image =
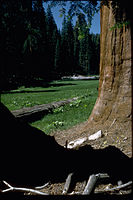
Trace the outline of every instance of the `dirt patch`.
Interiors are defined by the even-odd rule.
[[[131,133],[131,122],[127,122],[122,124],[120,124],[115,120],[111,123],[110,127],[107,123],[103,128],[103,125],[98,125],[92,128],[88,128],[88,121],[85,122],[77,125],[68,130],[55,132],[50,135],[54,135],[55,138],[58,143],[63,146],[66,144],[66,140],[69,142],[78,138],[81,138],[90,135],[94,133],[98,130],[102,130],[103,134],[103,137],[93,141],[88,141],[83,144],[84,145],[90,145],[95,149],[101,149],[106,147],[110,145],[112,145],[118,148],[125,154],[129,157],[132,157],[132,137],[130,133]],[[64,183],[52,184],[48,185],[47,188],[46,188],[41,191],[54,195],[58,195],[62,194],[65,182]],[[78,182],[75,187],[73,191],[75,193],[82,193],[85,185],[85,182]],[[96,190],[102,190],[106,188],[107,187],[113,187],[117,185],[112,185],[108,183],[104,184],[101,184],[96,186]],[[122,190],[113,192],[112,194],[120,194],[118,195],[126,194],[131,192],[131,188],[130,190]],[[109,127],[108,129],[105,127]],[[128,126],[128,131],[127,129]]]
[[[88,121],[85,122],[77,125],[73,127],[70,129],[63,131],[59,131],[51,134],[55,136],[55,138],[58,143],[63,146],[67,143],[65,142],[68,141],[69,142],[78,138],[81,138],[92,134],[99,130],[102,130],[103,136],[103,137],[93,141],[88,141],[84,143],[84,145],[87,144],[92,146],[93,148],[98,149],[104,148],[110,145],[114,146],[118,148],[129,157],[133,156],[132,155],[132,140],[131,129],[132,129],[130,121],[123,123],[118,123],[117,120],[114,120],[111,124],[111,125],[107,123],[103,126],[104,125],[95,125],[95,127],[88,127]],[[127,128],[128,126],[128,130]]]

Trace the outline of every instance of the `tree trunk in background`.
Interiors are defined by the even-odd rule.
[[[85,132],[98,131],[95,129],[100,129],[103,131],[112,131],[112,133],[119,131],[126,133],[127,132],[131,134],[132,128],[132,86],[132,71],[131,67],[132,63],[131,44],[131,24],[127,26],[124,25],[120,28],[115,28],[112,30],[109,29],[114,26],[117,22],[114,16],[114,12],[110,0],[109,2],[109,7],[104,5],[102,6],[101,11],[101,25],[100,48],[100,73],[99,88],[99,92],[97,100],[93,110],[89,119],[87,127],[85,127]],[[121,21],[125,21],[125,11],[123,10]]]

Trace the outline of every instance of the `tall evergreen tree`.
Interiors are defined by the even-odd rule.
[[[67,23],[67,30],[66,34],[67,40],[67,69],[65,69],[69,72],[67,73],[73,74],[74,70],[74,58],[73,60],[74,54],[74,40],[73,27],[71,19],[68,18]]]
[[[67,66],[67,26],[66,17],[64,17],[62,25],[61,38],[61,59],[62,71],[63,73],[61,74],[66,75],[67,74],[67,70],[66,72]]]
[[[57,37],[58,33],[57,26],[53,17],[53,14],[52,14],[50,6],[48,5],[46,16],[47,26],[47,30],[46,28],[47,34],[47,40],[48,46],[47,50],[48,54],[48,61],[46,65],[46,68],[45,68],[47,72],[47,75],[50,77],[48,78],[53,78],[54,76],[54,72],[53,74],[54,70],[55,58],[56,45],[57,41]]]
[[[45,63],[47,63],[47,46],[48,46],[47,42],[46,25],[46,16],[43,5],[43,1],[42,0],[38,0],[33,4],[32,25],[37,31],[38,32],[38,36],[36,41],[36,45],[33,52],[33,60],[32,58],[34,69],[34,76],[38,76],[44,78],[46,77],[46,70],[44,66],[45,66]]]
[[[74,71],[75,75],[77,72],[78,74],[80,70],[79,63],[79,49],[80,45],[78,37],[79,35],[78,31],[78,27],[76,26],[75,26],[73,31],[74,33],[74,59],[73,57],[74,61]]]
[[[74,70],[74,42],[73,27],[71,19],[67,19],[67,21],[65,17],[64,17],[61,36],[61,40],[62,56],[61,55],[63,70],[65,73],[66,74],[72,74]]]
[[[1,57],[2,69],[1,71],[3,79],[3,83],[1,84],[8,84],[7,86],[8,88],[10,84],[15,85],[19,78],[22,69],[21,63],[23,62],[22,59],[22,48],[25,37],[25,25],[28,19],[28,9],[29,8],[25,9],[25,2],[21,0],[13,0],[9,1],[5,0],[6,1],[1,2],[0,11],[0,19],[1,17],[0,24],[0,33],[1,37],[0,42],[0,48],[1,54],[0,52]]]
[[[90,73],[93,74],[99,74],[99,70],[100,58],[100,35],[98,34],[94,35],[96,34],[91,34],[91,41],[90,39],[91,43],[91,51],[90,66],[91,66]]]
[[[59,78],[62,76],[62,70],[61,55],[61,37],[60,32],[58,32],[57,43],[56,42],[55,56],[55,63],[54,67],[55,65],[54,72],[56,77]]]
[[[77,20],[76,24],[77,30],[78,28],[78,32],[79,48],[79,64],[81,73],[85,74],[89,73],[89,68],[90,68],[89,64],[89,60],[90,54],[88,46],[89,36],[89,29],[87,28],[87,24],[85,18],[85,16],[81,13],[80,13]]]
[[[74,28],[74,48],[75,72],[77,72],[83,74],[98,74],[99,62],[99,56],[100,50],[99,42],[99,37],[98,33],[95,37],[95,34],[91,34],[89,33],[89,29],[86,22],[85,18],[83,14],[79,14],[76,24]]]

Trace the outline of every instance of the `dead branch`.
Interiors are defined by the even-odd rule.
[[[118,119],[114,119],[112,123],[109,128],[111,128],[113,125],[117,120]]]
[[[95,186],[98,179],[109,178],[109,175],[106,173],[100,173],[96,174],[94,176],[94,174],[90,176],[85,188],[83,192],[83,195],[87,195],[91,194],[91,193],[93,190]]]
[[[74,173],[70,173],[67,178],[65,184],[62,194],[67,194],[68,191],[70,186],[71,180],[71,178],[73,174]]]
[[[24,192],[28,192],[41,195],[49,195],[47,193],[41,192],[33,189],[25,188],[14,187],[10,185],[10,184],[5,181],[2,182],[7,186],[8,186],[8,188],[4,190],[2,190],[2,193],[5,193],[11,191],[17,191]]]
[[[70,149],[76,149],[76,148],[81,146],[82,144],[88,140],[95,140],[101,137],[103,136],[101,135],[103,135],[101,130],[99,130],[99,131],[93,134],[88,136],[88,137],[79,138],[69,142],[70,143],[65,143],[67,144],[63,147]]]
[[[107,178],[109,178],[109,175],[106,173],[99,173],[95,175],[100,179]]]
[[[127,187],[132,185],[133,182],[131,181],[129,181],[129,182],[116,187],[110,188],[108,189],[95,191],[95,193],[99,193],[108,192],[114,192],[112,191],[123,189]]]
[[[100,129],[99,131],[93,134],[88,136],[88,140],[94,140],[98,139],[102,137],[102,131]]]
[[[128,181],[130,182],[123,184],[119,186],[108,189],[104,190],[106,191],[110,191],[119,190],[127,187],[131,185],[132,185],[133,182],[132,181]]]
[[[87,141],[87,137],[83,137],[85,138],[79,138],[69,142],[67,145],[68,150],[69,149],[73,149],[76,148],[80,146],[85,142]]]
[[[49,182],[45,184],[44,185],[35,187],[36,190],[40,190],[43,189],[51,183]]]
[[[97,176],[93,174],[93,175],[90,176],[85,188],[83,192],[83,195],[89,195],[93,190],[97,181],[98,177],[99,176]]]

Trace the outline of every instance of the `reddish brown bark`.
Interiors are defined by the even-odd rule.
[[[104,5],[101,9],[101,25],[100,48],[100,73],[99,88],[99,92],[97,100],[91,115],[89,118],[88,124],[85,130],[87,131],[91,129],[102,129],[107,130],[115,119],[114,129],[114,133],[116,130],[116,123],[117,125],[117,130],[126,131],[131,131],[132,107],[132,75],[131,64],[132,66],[131,41],[131,25],[126,26],[124,25],[120,28],[114,28],[113,30],[109,29],[116,24],[116,20],[113,13],[114,13],[110,2],[108,7]],[[123,11],[123,17],[122,21],[124,21],[125,14]]]

